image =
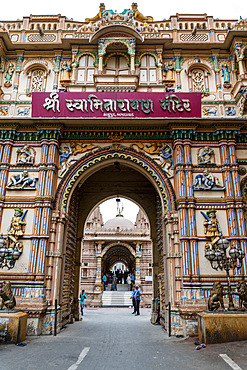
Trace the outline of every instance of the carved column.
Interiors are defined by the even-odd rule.
[[[104,39],[98,39],[98,53],[99,59],[98,74],[102,74],[103,72],[103,58],[105,53],[104,46]]]
[[[21,54],[17,56],[17,63],[15,73],[16,71],[15,75],[14,90],[18,90],[20,74],[22,70],[23,54],[22,52]]]
[[[240,77],[244,77],[245,74],[243,62],[243,57],[239,58],[237,60],[239,68],[239,73]]]
[[[135,276],[135,283],[136,285],[140,285],[141,284],[140,269],[140,260],[142,255],[141,248],[141,243],[136,243],[136,252],[135,257],[136,261]]]

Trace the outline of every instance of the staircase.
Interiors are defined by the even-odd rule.
[[[131,291],[128,291],[128,285],[126,284],[118,284],[117,289],[119,290],[115,291],[110,291],[110,286],[106,288],[108,289],[102,293],[102,306],[107,307],[128,307],[132,305],[132,300],[130,299],[131,293]]]

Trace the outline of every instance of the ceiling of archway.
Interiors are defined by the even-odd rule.
[[[96,172],[83,183],[79,183],[78,188],[77,195],[79,203],[79,233],[82,237],[85,222],[88,215],[95,205],[108,197],[117,195],[126,197],[133,200],[142,207],[147,214],[150,220],[152,237],[155,237],[156,221],[156,191],[154,187],[146,177],[136,170],[119,162],[115,162],[106,167],[103,168]]]
[[[131,260],[133,260],[133,257],[130,251],[125,247],[120,244],[119,245],[117,244],[109,249],[104,256],[104,261],[108,264],[106,265],[110,266],[114,265],[116,262],[120,262],[120,261],[124,263],[128,266],[131,264]]]

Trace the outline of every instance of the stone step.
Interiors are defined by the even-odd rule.
[[[131,305],[132,305],[132,301],[130,298],[131,292],[121,291],[104,291],[102,297],[102,306],[110,306],[127,307]]]

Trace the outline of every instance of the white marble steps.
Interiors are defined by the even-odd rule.
[[[104,291],[102,297],[102,306],[107,307],[128,307],[132,305],[132,300],[130,299],[131,293],[132,292],[126,291]]]

